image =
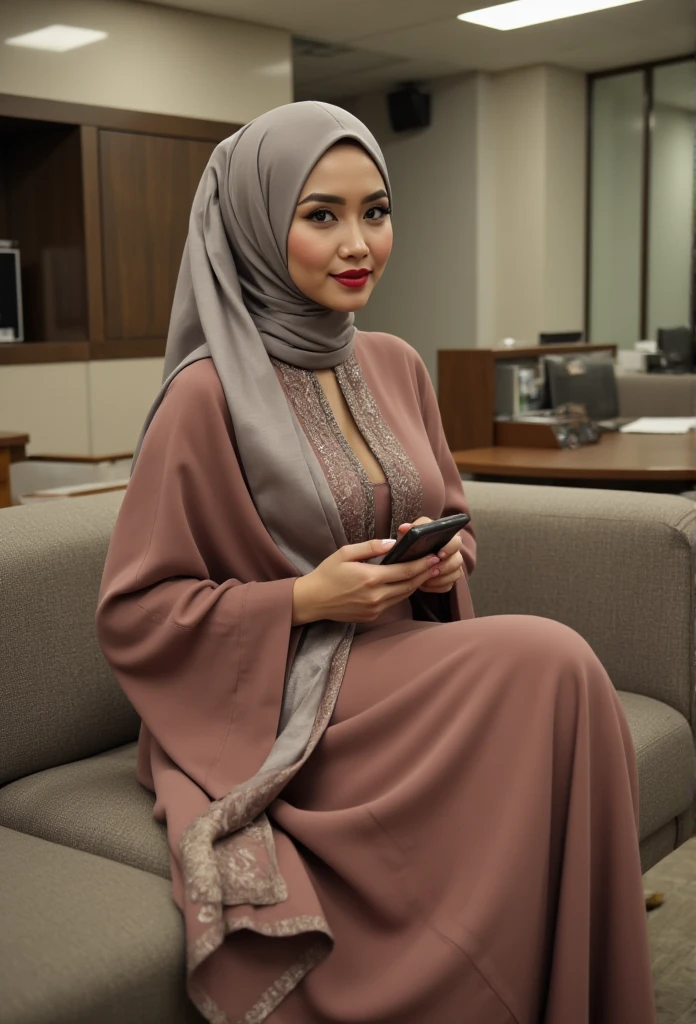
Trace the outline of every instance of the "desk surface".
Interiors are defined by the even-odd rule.
[[[597,444],[584,445],[576,449],[551,449],[498,446],[452,452],[459,471],[472,474],[557,479],[696,481],[696,431],[681,435],[604,434]]]

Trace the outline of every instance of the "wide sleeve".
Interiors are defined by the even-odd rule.
[[[416,377],[421,413],[430,444],[441,473],[445,489],[442,517],[460,513],[471,514],[464,491],[461,478],[446,440],[438,404],[429,374],[421,358],[414,352]],[[471,521],[468,526],[460,532],[465,574],[448,595],[429,595],[418,591],[418,607],[414,607],[414,615],[419,618],[446,621],[473,617],[474,613],[468,582],[476,563],[476,539],[473,525]]]
[[[299,631],[292,628],[292,594],[296,576],[263,527],[251,501],[237,457],[229,412],[215,371],[196,362],[173,380],[148,430],[116,524],[106,561],[95,619],[99,644],[119,683],[155,740],[173,761],[214,798],[256,773],[272,746],[276,735],[287,668]]]

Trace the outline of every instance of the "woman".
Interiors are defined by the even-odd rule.
[[[142,720],[137,776],[156,795],[155,816],[168,827],[174,895],[186,918],[189,994],[209,1022],[440,1024],[652,1024],[654,1017],[636,829],[638,777],[629,732],[610,680],[586,643],[570,629],[549,620],[515,615],[474,619],[466,580],[474,565],[474,535],[468,528],[433,559],[393,566],[376,565],[391,539],[417,522],[467,510],[461,483],[446,444],[431,383],[416,352],[393,336],[355,332],[351,313],[364,305],[383,271],[391,248],[390,189],[382,155],[371,133],[349,113],[323,103],[298,103],[270,111],[215,148],[196,195],[172,313],[162,390],[149,415],[107,559],[96,621],[101,647]]]

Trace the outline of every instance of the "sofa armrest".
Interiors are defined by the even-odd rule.
[[[532,614],[551,618],[571,626],[589,642],[606,668],[616,688],[656,698],[681,712],[694,727],[696,720],[694,705],[694,635],[696,543],[696,503],[679,496],[600,489],[474,482],[464,484],[478,541],[477,566],[470,583],[477,616],[510,613]]]

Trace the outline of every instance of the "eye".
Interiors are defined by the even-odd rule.
[[[325,224],[330,223],[330,219],[336,219],[333,213],[329,209],[323,208],[312,211],[305,219],[321,224]]]
[[[392,213],[390,206],[379,205],[369,208],[365,215],[366,219],[376,221],[382,220]]]

